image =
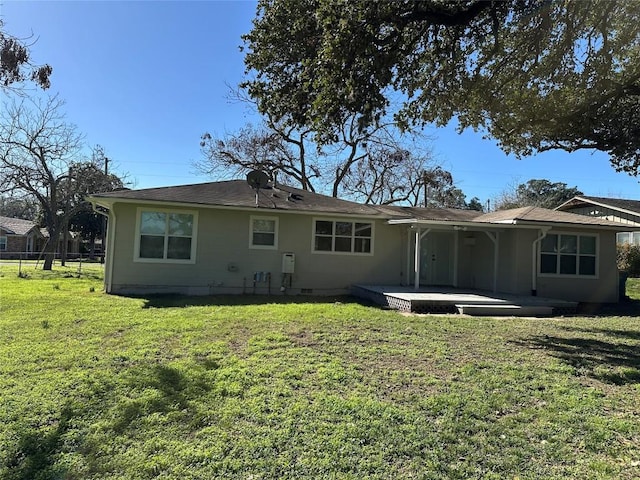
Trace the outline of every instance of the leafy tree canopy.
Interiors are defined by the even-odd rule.
[[[560,182],[553,183],[545,179],[532,179],[523,184],[519,184],[515,189],[504,191],[501,196],[496,202],[496,210],[530,206],[534,206],[552,209],[556,207],[575,196],[584,194],[576,187],[568,187],[566,183]]]
[[[504,151],[520,156],[551,149],[596,149],[608,153],[615,169],[637,175],[640,163],[640,2],[603,0],[577,1],[522,0],[505,1],[377,0],[259,0],[253,31],[244,36],[247,72],[254,74],[241,85],[255,101],[260,111],[279,121],[318,132],[317,141],[333,142],[344,119],[357,114],[359,128],[366,129],[390,114],[404,128],[432,123],[443,126],[456,117],[460,128],[480,129],[498,141]]]
[[[45,90],[50,86],[50,82],[49,78],[52,72],[52,67],[48,65],[35,65],[31,62],[29,54],[29,45],[26,45],[23,40],[17,38],[7,33],[4,28],[4,22],[0,18],[0,89],[12,89],[12,85],[27,81],[31,81]]]

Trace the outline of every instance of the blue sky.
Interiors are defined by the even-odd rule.
[[[0,0],[0,12],[8,32],[19,37],[34,35],[37,41],[31,48],[32,60],[37,63],[49,63],[53,68],[51,94],[59,94],[66,102],[67,119],[85,134],[87,145],[101,144],[119,172],[127,172],[137,188],[204,182],[212,179],[194,173],[193,163],[201,159],[199,145],[200,135],[206,131],[215,136],[236,131],[246,123],[260,120],[243,105],[227,100],[228,85],[237,85],[244,75],[240,36],[250,30],[256,7],[253,1],[164,2],[159,1],[95,2]],[[431,146],[438,162],[452,173],[457,185],[469,198],[492,199],[509,187],[533,178],[543,178],[577,187],[588,195],[640,198],[638,179],[614,171],[605,155],[586,151],[573,153],[550,152],[520,160],[507,156],[490,141],[471,131],[458,135],[452,127],[426,130],[433,139]]]

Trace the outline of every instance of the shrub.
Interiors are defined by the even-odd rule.
[[[617,262],[618,270],[626,272],[633,277],[640,277],[640,245],[633,245],[627,243],[623,244],[619,244],[617,248]]]

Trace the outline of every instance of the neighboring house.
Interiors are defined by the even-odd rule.
[[[586,196],[581,195],[571,199],[556,208],[556,210],[601,218],[616,222],[619,222],[627,226],[628,231],[619,232],[617,235],[617,243],[621,244],[626,243],[640,245],[640,201],[636,200],[619,199],[602,197]]]
[[[95,208],[108,212],[107,253],[104,288],[111,294],[177,293],[192,294],[242,293],[335,294],[348,293],[353,285],[362,284],[426,286],[436,285],[591,302],[618,302],[615,234],[620,225],[601,219],[531,207],[487,213],[463,210],[363,205],[285,186],[269,187],[255,191],[243,180],[103,193],[89,197]]]
[[[10,259],[15,258],[31,258],[37,254],[46,241],[38,226],[34,222],[21,219],[0,216],[0,258]]]
[[[0,216],[0,258],[9,259],[36,259],[40,257],[41,253],[49,238],[47,230],[39,227],[32,221],[8,217]],[[71,256],[77,256],[79,253],[80,241],[80,235],[74,232],[69,232],[67,243],[67,254]],[[59,254],[62,250],[63,240],[61,237],[56,253]]]

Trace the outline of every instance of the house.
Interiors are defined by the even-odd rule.
[[[410,288],[437,286],[477,289],[521,295],[536,295],[581,302],[618,302],[615,235],[621,224],[598,218],[532,207],[486,213],[465,210],[365,205],[285,186],[268,185],[255,189],[243,180],[219,182],[94,194],[88,198],[97,210],[108,216],[107,257],[105,268],[105,290],[115,294],[176,293],[200,295],[230,293],[272,293],[328,295],[348,293],[353,285],[404,285]]]
[[[8,217],[0,216],[0,258],[11,259],[25,258],[30,258],[37,254],[44,244],[45,238],[38,226],[32,221]]]
[[[32,221],[8,217],[0,216],[0,258],[9,259],[35,259],[39,258],[49,238],[47,230],[39,227]],[[67,243],[67,254],[70,256],[79,256],[80,236],[77,232],[69,232]],[[61,237],[55,253],[60,254],[63,246],[63,240]]]
[[[556,210],[601,218],[616,222],[619,222],[627,226],[625,231],[617,233],[617,243],[622,244],[627,243],[636,245],[640,245],[640,201],[634,200],[620,199],[580,195],[576,196],[557,207]]]

